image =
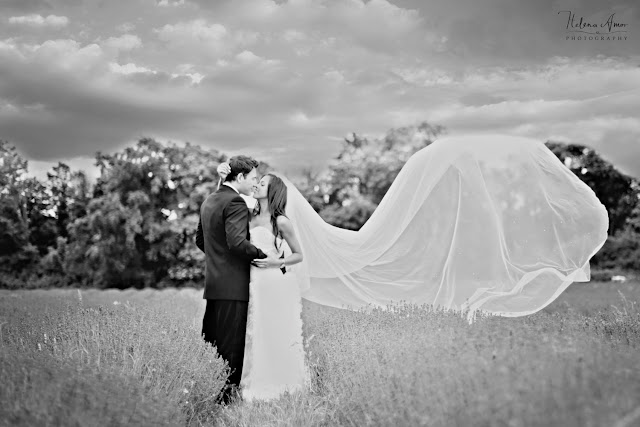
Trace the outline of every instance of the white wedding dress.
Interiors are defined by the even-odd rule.
[[[281,270],[276,268],[259,268],[251,266],[250,294],[243,366],[241,382],[243,400],[250,401],[255,399],[264,400],[276,398],[285,392],[294,392],[303,390],[308,386],[309,376],[305,361],[305,356],[303,344],[301,311],[302,307],[300,290],[295,275],[290,272],[283,274]],[[285,256],[291,253],[286,241],[278,239],[279,250],[275,247],[273,231],[263,226],[256,226],[250,230],[251,242],[267,254],[275,254],[280,256],[284,250]]]

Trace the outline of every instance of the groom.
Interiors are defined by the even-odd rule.
[[[252,260],[268,256],[249,242],[249,213],[246,203],[240,194],[249,195],[257,184],[257,170],[258,162],[248,156],[237,156],[230,159],[229,164],[231,170],[224,183],[216,192],[208,196],[201,206],[200,215],[196,238],[196,246],[206,254],[204,299],[207,299],[202,330],[204,340],[216,346],[220,356],[228,362],[231,372],[223,396],[224,404],[230,401],[234,386],[239,386],[242,373],[249,297],[250,265]]]

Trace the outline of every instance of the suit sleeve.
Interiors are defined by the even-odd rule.
[[[226,206],[225,229],[227,244],[232,253],[248,260],[267,258],[266,254],[258,248],[253,245],[246,239],[247,225],[249,221],[249,214],[246,203],[239,197],[234,199]]]
[[[204,238],[202,226],[202,220],[200,219],[198,223],[195,242],[197,247],[203,252],[205,252],[204,245]]]

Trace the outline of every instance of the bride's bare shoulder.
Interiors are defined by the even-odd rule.
[[[281,215],[276,218],[277,223],[279,227],[290,225],[291,225],[291,222],[289,218],[283,215]]]
[[[279,215],[276,219],[278,227],[279,228],[284,231],[287,232],[291,230],[292,230],[292,225],[291,220],[287,217],[283,215]]]

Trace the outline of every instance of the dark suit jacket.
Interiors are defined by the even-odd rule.
[[[253,259],[267,257],[264,253],[249,242],[249,212],[244,199],[230,187],[222,185],[218,191],[208,196],[201,206],[200,219],[196,236],[196,246],[206,254],[205,285],[204,298],[218,300],[236,300],[249,301],[250,263]]]

